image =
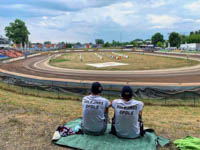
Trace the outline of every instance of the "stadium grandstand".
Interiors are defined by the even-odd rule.
[[[10,41],[6,38],[4,38],[4,37],[0,35],[0,60],[2,60],[12,58],[16,58],[24,56],[24,54],[20,51],[17,50],[10,47]]]
[[[11,58],[16,58],[24,56],[24,54],[20,51],[18,51],[14,49],[2,49],[1,51],[0,49],[0,54],[3,56],[1,57],[5,56]]]

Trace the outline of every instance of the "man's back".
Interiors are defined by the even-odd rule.
[[[117,99],[119,100],[114,100],[112,106],[113,107],[115,111],[114,122],[115,122],[114,124],[116,132],[119,137],[130,138],[135,138],[139,136],[140,134],[140,129],[138,120],[140,111],[142,111],[143,107],[143,103],[139,101],[134,100],[134,99],[127,101],[126,101],[122,99]]]
[[[100,132],[105,128],[106,122],[105,113],[105,109],[109,107],[110,103],[108,100],[100,96],[90,95],[85,97],[84,97],[82,101],[82,107],[83,115],[82,126],[83,126],[85,130],[93,132]]]

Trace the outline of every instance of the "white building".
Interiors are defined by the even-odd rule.
[[[200,43],[191,43],[189,44],[181,44],[180,47],[182,50],[199,50],[200,52]]]
[[[0,35],[0,48],[10,47],[10,41],[8,39],[4,38]]]

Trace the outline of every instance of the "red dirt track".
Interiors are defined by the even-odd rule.
[[[43,67],[39,68],[34,65],[36,63],[43,60],[48,58],[48,55],[44,55],[36,57],[35,57],[22,60],[6,64],[1,65],[0,68],[7,71],[19,73],[28,75],[32,75],[36,76],[49,78],[64,79],[82,80],[95,81],[103,81],[124,82],[136,82],[167,83],[194,83],[200,82],[200,69],[190,69],[186,71],[168,72],[161,73],[152,71],[151,73],[124,73],[116,71],[112,73],[106,74],[102,71],[102,72],[91,73],[88,71],[81,72],[65,71],[47,70]],[[186,55],[182,54],[181,55],[175,54],[166,54],[164,55],[185,56],[186,58]],[[200,56],[190,56],[190,58],[200,59]]]

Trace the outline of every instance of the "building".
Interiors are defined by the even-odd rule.
[[[8,39],[4,38],[2,38],[4,37],[0,35],[0,48],[3,48],[10,47],[10,41]]]
[[[182,44],[180,45],[180,49],[185,50],[196,50],[200,51],[200,43],[192,43],[188,44]]]
[[[148,39],[149,40],[145,40],[145,43],[148,44],[152,44],[152,41]]]
[[[152,44],[143,44],[139,46],[140,48],[149,49],[149,48],[152,49],[154,48],[154,45]]]
[[[134,47],[134,45],[125,45],[124,48],[129,49],[135,48]]]
[[[84,48],[84,47],[81,43],[77,43],[73,45],[72,48],[77,49]]]

